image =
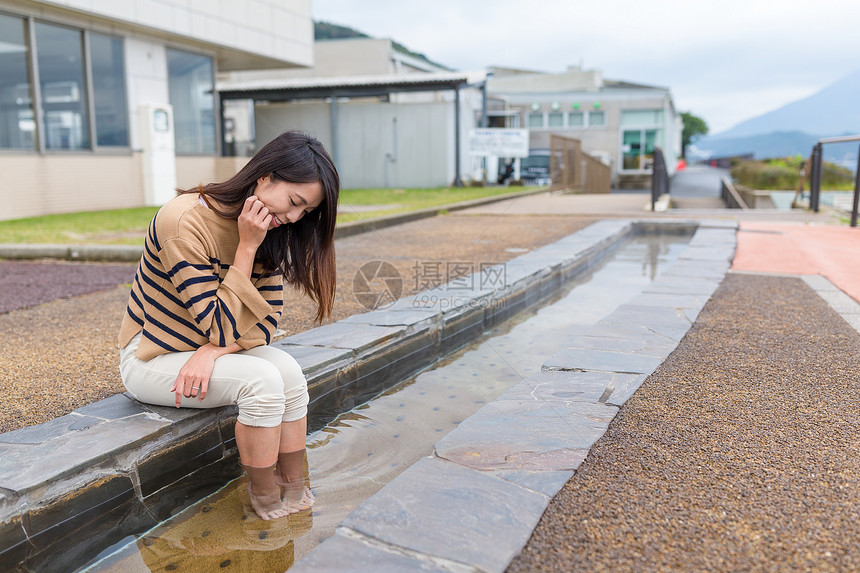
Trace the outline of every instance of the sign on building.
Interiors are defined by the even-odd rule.
[[[469,150],[471,155],[482,157],[496,156],[494,157],[520,158],[529,156],[529,129],[493,128],[480,128],[470,130],[469,137]]]

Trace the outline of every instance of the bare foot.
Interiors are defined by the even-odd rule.
[[[314,505],[315,497],[309,488],[304,486],[303,482],[286,482],[278,478],[276,473],[276,483],[284,489],[281,499],[284,504],[291,513],[296,513],[308,509]]]
[[[275,519],[287,516],[292,512],[287,508],[281,498],[279,490],[256,495],[252,490],[251,484],[248,482],[247,487],[251,505],[259,517],[264,520]]]
[[[311,508],[315,501],[315,497],[309,488],[302,486],[301,490],[301,494],[297,499],[289,500],[290,495],[285,495],[283,499],[285,505],[291,513],[296,513]]]

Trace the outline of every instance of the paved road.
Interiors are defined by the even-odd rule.
[[[690,166],[676,173],[672,180],[670,193],[675,198],[718,198],[720,194],[720,178],[730,175],[727,170],[713,168],[702,166]]]

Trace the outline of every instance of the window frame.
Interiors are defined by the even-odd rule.
[[[639,157],[641,162],[641,158],[645,156],[645,150],[647,139],[647,131],[655,131],[655,147],[664,147],[660,144],[665,141],[665,127],[663,123],[652,122],[632,122],[628,125],[624,125],[624,111],[663,111],[658,108],[632,108],[630,109],[621,109],[618,134],[619,138],[619,173],[628,174],[643,174],[652,173],[653,169],[649,168],[629,169],[624,168],[624,134],[627,132],[639,132],[641,145]]]
[[[590,129],[602,129],[608,127],[608,118],[606,110],[602,109],[600,110],[589,110],[587,114],[587,127]],[[603,118],[603,122],[599,124],[592,123],[592,114],[600,114]]]
[[[526,124],[528,129],[546,129],[547,120],[546,116],[546,112],[540,111],[535,112],[527,109],[526,112]],[[532,118],[540,115],[541,121],[541,126],[532,126],[531,123]]]
[[[123,71],[123,75],[122,82],[124,87],[126,132],[127,134],[127,143],[125,146],[119,145],[114,146],[98,145],[98,129],[97,119],[95,115],[95,100],[94,93],[91,99],[93,108],[92,112],[93,130],[93,141],[92,152],[102,155],[123,155],[130,154],[132,150],[131,145],[132,128],[130,119],[131,115],[130,102],[130,92],[129,75],[126,68],[126,46],[125,37],[115,34],[92,30],[85,30],[87,46],[87,53],[88,63],[90,64],[88,76],[92,84],[93,71],[91,65],[91,42],[90,33],[97,34],[106,38],[116,39],[120,41],[122,49]]]
[[[28,54],[25,60],[29,93],[35,126],[33,148],[13,147],[0,147],[0,155],[24,155],[36,153],[42,137],[39,127],[39,115],[41,111],[36,103],[36,93],[35,88],[39,86],[38,76],[34,74],[35,53],[33,48],[34,34],[33,17],[4,9],[0,11],[0,15],[22,20],[24,27],[23,39],[26,44]]]
[[[222,157],[222,133],[221,124],[223,120],[222,116],[220,95],[217,89],[217,59],[214,53],[198,50],[194,50],[184,46],[179,46],[173,43],[165,43],[165,68],[167,72],[167,80],[168,98],[169,100],[170,79],[168,55],[168,51],[172,50],[205,57],[211,60],[211,77],[213,89],[214,139],[215,148],[213,153],[186,152],[177,150],[175,146],[176,128],[175,107],[173,116],[174,126],[174,153],[176,157]]]
[[[125,38],[112,33],[93,30],[88,28],[3,9],[0,15],[22,20],[25,26],[25,39],[28,51],[27,64],[28,78],[35,125],[34,144],[33,148],[18,148],[0,147],[0,154],[5,155],[35,154],[42,155],[126,155],[131,153],[129,101],[128,74],[125,65]],[[88,116],[85,126],[89,137],[89,147],[76,149],[48,149],[46,145],[46,127],[41,84],[41,76],[38,64],[38,45],[36,39],[36,23],[68,29],[81,34],[83,81],[82,87],[86,101],[85,109]],[[124,118],[129,136],[128,144],[124,146],[98,146],[96,126],[94,89],[92,79],[92,66],[90,32],[121,40],[123,53],[123,82],[125,86],[126,111]]]

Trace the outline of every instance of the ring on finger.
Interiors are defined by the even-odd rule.
[[[198,390],[201,388],[199,387],[192,387],[192,390]]]

